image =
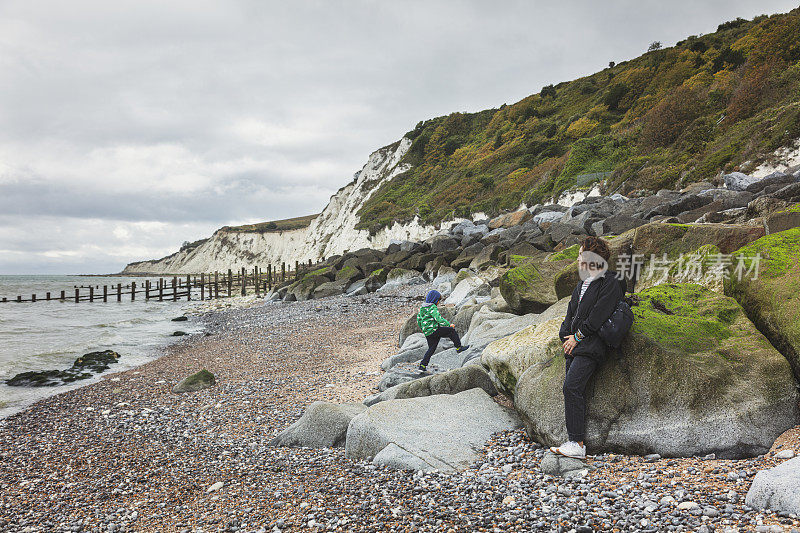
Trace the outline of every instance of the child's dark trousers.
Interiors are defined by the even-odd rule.
[[[426,366],[437,347],[441,338],[449,338],[453,343],[456,348],[460,348],[461,344],[459,336],[455,329],[451,327],[439,327],[430,335],[426,337],[428,348],[421,362],[421,365]]]

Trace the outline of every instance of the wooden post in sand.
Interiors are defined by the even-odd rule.
[[[282,262],[281,267],[281,281],[285,281],[286,279],[286,266],[285,262]]]
[[[296,261],[295,268],[295,280],[299,279],[299,272],[300,270],[299,265],[299,261]]]
[[[75,295],[74,300],[75,298],[75,303],[78,303],[80,300],[79,292],[79,288],[76,287],[75,290]]]
[[[159,301],[163,301],[163,293],[164,285],[163,278],[160,278],[158,282],[158,297]]]
[[[219,294],[218,275],[218,271],[214,271],[214,297],[219,298]]]
[[[241,286],[241,295],[244,296],[246,295],[246,287],[247,279],[246,268],[242,266],[241,273],[241,280],[240,278]]]
[[[271,291],[272,285],[272,265],[268,263],[267,280],[268,286]]]
[[[191,301],[191,292],[192,286],[191,275],[187,275],[187,301]]]
[[[173,277],[172,283],[173,295],[173,301],[177,301],[177,297],[178,287],[177,288],[178,282],[177,277]]]
[[[122,285],[123,284],[119,283],[117,285],[117,302],[121,302],[122,296]]]
[[[61,301],[65,301],[66,299],[65,291],[63,289],[60,293],[60,299]]]
[[[103,288],[103,301],[105,304],[108,300],[108,289],[107,285],[104,285]]]
[[[90,286],[89,289],[89,300],[90,302],[94,302],[94,286]],[[34,300],[35,302],[35,297]]]
[[[260,296],[260,292],[259,273],[258,266],[254,267],[254,278],[255,292],[257,297]]]
[[[200,287],[200,297],[201,301],[205,299],[205,288],[204,290],[205,274],[201,272],[199,285]]]
[[[135,301],[136,289],[136,282],[132,282],[131,285],[131,302],[133,302]]]
[[[46,300],[49,301],[51,300],[51,294],[52,293],[48,292],[46,294]]]
[[[228,268],[227,281],[227,296],[231,298],[232,292],[232,287],[233,277],[232,270]]]

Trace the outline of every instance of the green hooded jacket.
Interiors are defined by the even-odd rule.
[[[441,316],[436,305],[432,303],[422,306],[417,316],[417,323],[426,337],[430,335],[438,329],[438,327],[450,327],[450,323]]]

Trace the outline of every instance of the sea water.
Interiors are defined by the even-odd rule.
[[[6,385],[6,380],[21,372],[69,368],[78,357],[89,352],[110,349],[122,356],[107,372],[118,372],[141,364],[162,354],[165,346],[179,338],[171,335],[177,330],[193,333],[200,328],[193,322],[171,322],[172,318],[183,315],[196,302],[144,300],[144,294],[137,294],[136,301],[131,302],[129,295],[122,295],[122,302],[116,302],[116,292],[109,287],[134,282],[143,287],[146,278],[63,276],[0,276],[0,419],[25,408],[39,399],[97,381],[98,375],[69,384],[52,387],[14,387]],[[47,291],[56,299],[64,289],[67,296],[74,295],[74,286],[95,285],[95,302],[45,301],[16,303],[18,294],[28,300],[34,292],[39,300],[43,300]],[[101,302],[103,285],[109,285],[108,303]],[[88,296],[88,288],[80,291],[82,295]],[[3,296],[10,302],[1,303]]]

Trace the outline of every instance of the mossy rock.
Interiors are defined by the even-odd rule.
[[[800,227],[800,204],[796,204],[789,208],[766,216],[764,223],[767,234],[772,234]]]
[[[766,236],[737,251],[734,255],[734,264],[738,263],[740,258],[746,267],[756,266],[751,259],[760,254],[757,279],[752,279],[752,275],[742,275],[741,280],[736,272],[725,281],[724,289],[726,294],[736,299],[743,307],[751,319],[787,359],[792,367],[796,378],[800,381],[800,296],[797,291],[800,286],[800,227]]]
[[[389,268],[379,268],[372,271],[366,280],[365,287],[371,292],[375,291],[386,283],[388,272],[389,274]]]
[[[639,280],[636,288],[640,291],[665,283],[695,283],[722,294],[725,271],[724,265],[726,257],[715,244],[707,244],[695,250],[681,255],[665,268],[646,272]]]
[[[572,261],[576,261],[578,257],[580,249],[580,245],[575,244],[564,249],[559,252],[554,252],[548,255],[545,261],[552,262],[566,260]]]
[[[548,262],[532,259],[507,271],[501,278],[499,287],[501,294],[513,310],[520,313],[540,313],[560,299],[556,295],[554,279],[570,261],[566,260]]]
[[[357,268],[353,266],[344,266],[342,269],[336,272],[334,281],[338,281],[345,280],[352,282],[364,278],[363,273]]]
[[[202,370],[185,378],[172,389],[174,393],[194,392],[212,387],[216,384],[215,376],[210,372],[203,368]]]
[[[635,289],[639,292],[660,282],[683,281],[663,276],[659,268],[651,269],[651,265],[658,267],[652,260],[654,256],[659,261],[663,261],[665,254],[668,261],[677,261],[681,255],[690,254],[701,250],[709,253],[703,246],[712,245],[722,254],[728,254],[764,235],[764,227],[730,224],[677,224],[656,222],[647,224],[629,231],[608,241],[611,254],[609,262],[610,268],[628,277],[632,271],[620,257],[626,257],[629,265],[631,251],[638,256],[643,265]],[[565,267],[563,271],[556,276],[556,293],[559,298],[570,295],[580,280],[577,263],[573,261]],[[635,290],[629,278],[628,280],[628,291]]]
[[[110,365],[116,363],[120,357],[118,353],[111,350],[104,350],[88,353],[76,359],[71,367],[64,370],[31,371],[20,373],[7,380],[6,384],[10,386],[51,387],[89,378],[95,374],[110,369]]]
[[[694,284],[664,284],[642,291],[639,305],[634,307],[635,322],[623,345],[601,365],[587,388],[587,447],[593,453],[609,452],[632,454],[658,453],[665,457],[716,454],[720,458],[750,457],[767,452],[777,436],[800,422],[797,388],[788,362],[753,325],[735,300]],[[545,445],[557,444],[565,440],[563,384],[565,363],[558,336],[557,319],[536,328],[549,328],[548,335],[542,335],[524,371],[515,370],[514,403],[524,419],[531,438]]]

